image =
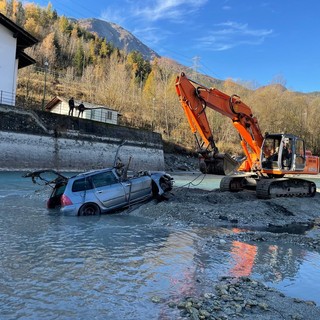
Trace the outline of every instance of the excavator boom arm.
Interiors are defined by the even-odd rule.
[[[206,148],[211,147],[214,153],[218,152],[214,142],[213,135],[206,114],[206,108],[208,107],[221,114],[228,117],[232,120],[234,126],[239,133],[242,140],[241,144],[248,160],[249,168],[247,164],[245,171],[250,171],[253,165],[259,161],[261,147],[263,140],[263,136],[260,130],[257,119],[252,114],[251,108],[242,102],[238,96],[234,95],[230,96],[214,88],[210,89],[188,79],[183,72],[176,78],[176,91],[179,97],[180,102],[186,114],[190,126],[193,133],[198,132],[202,139]]]

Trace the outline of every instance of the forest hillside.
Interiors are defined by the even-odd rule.
[[[136,127],[161,133],[165,141],[172,142],[191,149],[195,148],[195,142],[175,91],[175,78],[182,70],[190,78],[207,87],[214,87],[230,95],[237,94],[253,111],[259,122],[262,132],[276,133],[281,132],[293,133],[302,137],[307,142],[307,146],[314,154],[320,154],[320,127],[318,123],[320,102],[320,92],[306,94],[287,90],[282,80],[263,87],[255,88],[251,84],[238,83],[230,79],[223,81],[200,74],[167,58],[154,55],[151,60],[146,59],[144,54],[136,50],[128,52],[119,48],[105,36],[93,30],[89,31],[82,22],[59,15],[50,4],[45,8],[32,3],[26,3],[14,0],[0,2],[0,12],[25,29],[40,41],[26,52],[37,61],[35,65],[19,70],[18,79],[17,104],[25,108],[36,109],[43,109],[44,85],[46,81],[45,103],[57,95],[67,98],[72,96],[76,99],[107,106],[122,113],[121,125]],[[208,109],[207,113],[217,145],[221,152],[237,153],[241,151],[238,135],[229,118],[224,117]]]

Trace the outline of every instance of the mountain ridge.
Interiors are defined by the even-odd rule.
[[[78,24],[83,28],[88,31],[96,34],[102,38],[106,38],[107,42],[111,43],[116,47],[128,53],[135,51],[139,51],[143,57],[145,59],[150,61],[157,57],[160,57],[160,55],[143,43],[136,37],[131,33],[116,23],[110,22],[95,18],[86,18],[77,20]]]

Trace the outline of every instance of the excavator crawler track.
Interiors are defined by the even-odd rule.
[[[313,197],[316,192],[316,185],[314,182],[302,179],[296,178],[258,178],[257,176],[243,175],[230,175],[232,176],[227,176],[221,179],[220,186],[220,191],[225,192],[223,191],[238,192],[244,189],[255,189],[256,191],[257,198],[262,199],[269,199],[277,197]]]
[[[244,189],[251,189],[251,190],[256,188],[256,180],[257,176],[255,175],[251,175],[243,174],[245,175],[238,174],[240,175],[233,175],[227,176],[222,178],[220,182],[220,191],[227,191],[236,192],[240,191]]]
[[[222,179],[221,178],[220,187],[220,191],[225,192],[223,191],[228,191],[235,192],[243,190],[242,183],[241,183],[244,177],[242,176],[235,177],[233,176],[227,176]]]
[[[294,178],[281,178],[277,179],[262,179],[257,182],[256,192],[257,198],[262,199],[268,199],[278,197],[313,197],[316,192],[316,186],[314,182],[302,179]]]

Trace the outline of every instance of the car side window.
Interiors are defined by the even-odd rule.
[[[92,183],[90,178],[80,178],[82,179],[75,180],[73,183],[72,188],[72,192],[77,192],[82,191],[89,190],[93,188]]]
[[[92,178],[93,183],[96,188],[106,186],[111,185],[118,182],[118,180],[113,173],[114,172],[108,171],[110,172],[105,172],[94,175]]]

